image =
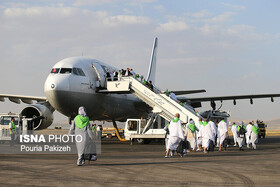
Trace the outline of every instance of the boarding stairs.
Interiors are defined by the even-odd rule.
[[[153,113],[159,115],[168,121],[174,118],[175,113],[180,113],[180,119],[183,123],[187,123],[191,117],[197,125],[199,118],[196,114],[193,108],[189,105],[182,106],[176,101],[167,96],[165,93],[161,93],[159,89],[154,86],[154,90],[152,91],[141,82],[135,78],[131,76],[127,77],[121,77],[121,79],[117,81],[107,81],[107,92],[117,93],[126,92],[131,92],[140,99],[151,107],[153,108]]]

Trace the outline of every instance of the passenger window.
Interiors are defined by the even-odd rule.
[[[61,68],[60,74],[71,74],[72,70],[71,68]]]
[[[51,71],[51,73],[57,74],[59,72],[60,68],[53,68]]]

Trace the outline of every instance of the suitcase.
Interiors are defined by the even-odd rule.
[[[97,160],[96,151],[96,147],[94,142],[92,141],[90,141],[87,145],[85,151],[83,155],[83,159],[86,160],[91,161],[95,161]],[[92,160],[92,156],[95,156],[95,159]]]
[[[208,150],[210,151],[214,151],[215,144],[214,143],[211,139],[210,141]]]
[[[223,142],[223,146],[222,144],[223,148],[228,148],[226,147],[230,144],[230,140],[228,136]]]
[[[185,141],[181,141],[178,146],[176,150],[177,153],[179,154],[183,154],[184,153],[184,149],[188,148],[187,147],[187,145]]]

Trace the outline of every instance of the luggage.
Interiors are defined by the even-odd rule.
[[[177,153],[179,154],[183,154],[184,153],[184,149],[188,148],[187,147],[187,146],[186,142],[182,140],[179,144],[176,150]]]
[[[245,137],[246,130],[242,127],[241,126],[238,132],[237,131],[238,137],[243,138]]]
[[[189,141],[186,141],[186,148],[184,149],[190,149],[191,148],[190,143]]]
[[[225,137],[225,141],[224,139],[222,146],[223,148],[227,148],[227,144],[228,146],[230,144],[230,140],[228,136],[226,139]]]
[[[84,154],[83,155],[83,160],[87,160],[90,161],[92,156],[92,154],[86,154],[88,153]]]
[[[95,141],[89,141],[87,145],[85,151],[83,155],[83,159],[86,160],[91,161],[95,161],[97,160],[96,151],[96,146],[94,142]],[[94,156],[96,157],[93,157]],[[92,159],[93,158],[95,159]]]
[[[214,143],[211,139],[210,141],[208,151],[214,151],[215,144]]]

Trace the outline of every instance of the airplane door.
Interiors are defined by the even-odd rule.
[[[94,69],[96,73],[98,78],[99,86],[97,84],[96,87],[105,87],[106,77],[106,73],[102,66],[100,64],[93,62],[92,64],[92,68]]]

